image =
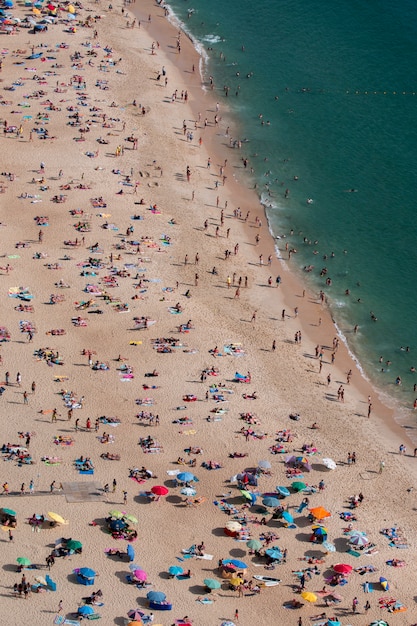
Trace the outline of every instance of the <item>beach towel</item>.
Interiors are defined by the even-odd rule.
[[[88,470],[79,470],[79,474],[86,475],[93,475],[94,473],[94,469],[90,469]]]
[[[352,549],[348,549],[350,550],[347,550],[347,553],[355,557],[358,557],[362,555],[358,552]]]

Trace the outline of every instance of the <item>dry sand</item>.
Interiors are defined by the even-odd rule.
[[[147,571],[153,589],[163,591],[174,604],[172,613],[159,613],[154,622],[169,624],[187,614],[195,624],[215,625],[239,612],[239,624],[293,624],[323,612],[340,617],[341,624],[361,625],[387,616],[390,624],[411,624],[415,621],[415,501],[412,489],[416,470],[410,442],[340,345],[333,366],[330,359],[336,330],[316,294],[306,292],[287,264],[277,259],[261,207],[245,175],[241,151],[228,148],[226,103],[220,99],[220,124],[215,127],[216,95],[201,89],[197,55],[183,34],[180,55],[176,50],[177,30],[166,21],[162,9],[145,0],[122,15],[122,5],[86,4],[78,19],[93,18],[91,28],[79,27],[71,34],[62,21],[36,36],[23,27],[2,38],[2,119],[23,132],[2,134],[2,171],[14,174],[14,181],[2,175],[1,259],[1,279],[3,300],[1,324],[10,330],[11,342],[1,344],[2,378],[8,370],[11,383],[1,398],[2,442],[23,443],[17,432],[32,432],[30,450],[35,464],[19,467],[15,461],[4,461],[0,484],[8,480],[12,493],[0,503],[17,511],[18,523],[12,543],[3,532],[3,621],[9,624],[52,624],[61,599],[68,618],[92,588],[75,584],[72,569],[88,565],[99,573],[95,587],[103,590],[104,607],[97,607],[104,624],[123,624],[128,610],[139,605],[149,614],[144,591],[125,583],[129,564],[106,556],[105,548],[126,549],[126,542],[113,540],[104,530],[104,519],[111,509],[121,509],[139,518],[135,562]],[[326,522],[337,552],[323,557],[320,573],[305,584],[310,591],[321,590],[332,563],[373,564],[378,570],[368,578],[354,573],[339,591],[344,600],[327,609],[321,599],[298,610],[283,608],[294,596],[295,570],[306,566],[304,555],[324,555],[324,550],[308,541],[311,528],[305,515],[294,513],[305,494],[293,494],[283,502],[295,516],[295,529],[274,521],[266,526],[280,537],[273,543],[288,550],[287,562],[271,572],[256,566],[244,543],[224,535],[223,527],[230,518],[212,503],[226,494],[241,509],[245,501],[230,477],[266,458],[272,465],[271,476],[261,476],[256,491],[262,494],[292,483],[285,475],[284,455],[269,454],[278,430],[290,428],[295,439],[284,446],[291,453],[312,442],[319,452],[310,458],[314,469],[303,477],[310,486],[325,481],[325,490],[310,496],[310,506],[325,505],[333,514]],[[50,572],[59,590],[30,596],[27,601],[13,596],[12,587],[22,576],[16,572],[16,557],[24,556],[41,565],[60,536],[76,538],[84,544],[83,554],[58,559]],[[209,606],[196,601],[204,593],[203,578],[219,578],[218,559],[236,557],[250,562],[246,577],[261,573],[281,578],[281,585],[241,599],[224,583]],[[190,446],[200,446],[204,453],[196,457],[197,492],[206,502],[189,508],[167,472],[183,468],[174,462]],[[364,494],[354,525],[376,543],[376,555],[355,557],[346,553],[345,523],[339,516],[351,495]],[[101,490],[95,502],[70,503],[61,492],[48,493],[50,484],[93,480],[102,487],[116,479],[117,489],[106,498]],[[83,290],[87,284],[102,286],[130,310],[122,313],[99,297],[92,296],[102,315],[76,310],[75,304],[91,297]],[[207,421],[217,404],[204,398],[210,384],[220,381],[232,390],[220,421]],[[26,518],[51,511],[61,514],[70,524],[32,533]],[[257,414],[264,438],[244,440],[240,412]],[[379,530],[398,524],[403,530],[409,549],[391,549]],[[34,313],[16,312],[19,300],[7,296],[9,288],[29,287]],[[178,560],[182,549],[203,541],[213,560]],[[157,354],[150,339],[173,336],[185,345],[168,354]],[[232,342],[242,343],[245,357],[213,357],[208,350]],[[60,393],[63,388],[84,399],[82,409],[75,409],[70,422]],[[378,599],[388,595],[401,601],[409,610],[392,616],[378,606]],[[33,356],[34,350],[47,347],[57,350],[65,365],[49,365]],[[105,415],[121,418],[120,426],[86,430],[86,421]],[[246,511],[251,538],[258,538],[264,528],[254,521],[263,517],[256,505]],[[166,483],[170,495],[150,504],[139,492]],[[141,486],[129,478],[129,467],[148,467],[155,476]],[[88,455],[96,466],[94,476],[79,476],[73,460]],[[150,434],[164,447],[162,453],[144,454],[137,442]],[[191,569],[191,580],[168,579],[167,568],[178,564]],[[94,276],[81,276],[87,258],[99,258],[105,266]],[[160,426],[145,426],[134,416],[142,409],[159,415]],[[93,371],[83,350],[95,351],[91,358],[110,365],[109,371]],[[37,328],[32,343],[19,330],[19,320],[29,321]],[[146,330],[134,330],[134,316],[147,316],[157,323]],[[251,372],[251,385],[231,383],[235,372]],[[113,269],[129,276],[116,276],[118,287],[105,287],[104,279]],[[226,280],[234,274],[243,281],[238,299]],[[127,242],[143,237],[155,242],[157,246],[141,245],[139,254]],[[118,368],[125,363],[133,368],[134,378],[123,382]],[[203,368],[217,367],[220,375],[200,382]],[[328,456],[338,463],[336,471],[326,471],[319,461]],[[56,446],[54,436],[73,436],[73,446]],[[62,458],[60,465],[49,466],[40,461],[44,455]],[[390,557],[406,560],[403,569],[385,565]],[[35,494],[19,496],[22,482],[28,487],[32,478]],[[136,398],[152,397],[154,407],[137,407]],[[71,319],[78,314],[87,320],[87,327],[73,327]],[[177,326],[192,319],[193,331],[178,334]],[[211,460],[222,464],[221,469],[208,471],[200,463]],[[380,575],[390,580],[389,593],[377,588]],[[267,277],[283,276],[280,288],[270,288]],[[114,436],[114,444],[104,445],[97,438],[106,432]],[[121,455],[120,462],[101,459],[104,451]],[[314,346],[324,346],[321,374]],[[79,234],[73,225],[84,220],[92,227]],[[366,596],[361,588],[367,578],[376,590]],[[101,196],[107,207],[93,208],[90,199]],[[52,293],[65,296],[63,303],[47,304]],[[351,614],[352,598],[359,597],[359,615]],[[42,140],[33,129],[46,127],[50,137]],[[179,301],[184,311],[174,316],[168,309]],[[38,227],[35,217],[47,215],[49,226]],[[220,168],[226,158],[226,184],[221,185]],[[29,582],[45,571],[25,570]],[[356,451],[356,465],[347,465],[347,453]],[[63,242],[83,238],[82,246],[68,247]],[[249,455],[241,460],[228,458],[234,450]],[[173,422],[186,416],[193,420],[190,427]],[[258,400],[245,400],[241,394],[257,391]],[[345,402],[337,401],[338,386],[344,385]],[[197,402],[184,403],[183,394],[196,394]],[[78,108],[81,126],[69,126]],[[248,222],[233,216],[239,206],[243,217],[250,211]],[[73,76],[81,76],[86,85],[76,89]],[[194,136],[191,143],[183,132],[183,121]],[[31,11],[20,7],[12,11],[22,18]],[[43,57],[28,61],[33,46]],[[71,287],[62,290],[53,285],[61,279]],[[302,345],[294,344],[295,332],[302,331]],[[405,457],[397,453],[402,441],[408,447]],[[372,415],[367,419],[368,395],[372,397]],[[168,81],[156,79],[164,65]],[[55,195],[65,194],[66,202],[52,202]],[[372,606],[365,618],[363,607],[368,598]],[[58,422],[51,423],[52,409],[57,408]],[[138,149],[127,139],[130,135],[138,138]],[[288,418],[294,411],[302,416],[298,422]],[[350,385],[345,383],[348,370],[354,371]],[[46,334],[62,327],[64,336]],[[144,390],[143,384],[156,384],[158,389]],[[20,387],[15,383],[17,371],[23,376]],[[155,368],[158,378],[144,377]],[[88,250],[98,241],[99,253]],[[160,239],[167,235],[171,245],[164,245]],[[134,186],[122,183],[130,175]],[[155,203],[161,213],[148,210]],[[69,214],[81,208],[84,215]],[[145,219],[130,220],[135,213]],[[179,96],[187,90],[187,102]]]

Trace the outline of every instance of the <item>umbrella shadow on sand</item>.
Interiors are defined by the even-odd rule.
[[[337,553],[338,552],[346,552],[348,548],[348,545],[347,538],[343,537],[338,537],[340,538],[336,538],[333,542],[336,548]]]
[[[307,517],[303,516],[298,516],[300,517],[294,518],[294,523],[300,528],[304,528],[310,526],[311,526],[311,522]]]
[[[124,617],[116,617],[114,620],[114,624],[117,626],[125,626],[126,622],[126,618]]]
[[[2,566],[3,571],[12,572],[16,573],[18,571],[17,569],[17,565],[15,564],[6,564]]]
[[[169,495],[171,496],[167,496],[165,499],[167,502],[176,505],[185,503],[184,502],[184,498],[180,496],[176,495]]]
[[[247,556],[247,550],[246,550],[239,548],[234,548],[229,551],[230,556],[236,558],[242,558]]]
[[[208,592],[207,587],[204,585],[194,585],[190,587],[189,586],[188,591],[194,595],[201,596],[207,595],[207,596],[211,595]]]
[[[118,579],[118,580],[127,585],[131,583],[128,583],[127,578],[128,572],[125,571],[127,570],[120,570],[122,571],[117,571],[116,570],[115,575]]]
[[[296,535],[296,539],[301,542],[308,542],[311,536],[312,532],[308,534],[304,533],[297,533]]]
[[[220,537],[225,535],[224,531],[224,527],[217,527],[219,528],[214,528],[211,530],[211,534],[217,537]]]

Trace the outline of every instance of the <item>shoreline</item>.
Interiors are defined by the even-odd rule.
[[[225,148],[223,128],[214,127],[215,103],[201,88],[198,73],[191,72],[194,46],[184,40],[178,65],[175,31],[151,1],[144,0],[138,14],[151,17],[151,25],[129,30],[133,6],[109,10],[91,3],[82,16],[101,13],[94,26],[67,33],[60,22],[37,38],[24,31],[4,40],[10,47],[2,68],[4,87],[23,76],[24,90],[8,91],[11,104],[2,109],[9,120],[20,120],[19,102],[29,103],[32,120],[24,124],[23,135],[5,134],[0,138],[15,178],[7,182],[2,219],[3,249],[13,269],[1,269],[4,302],[2,322],[10,330],[11,340],[2,344],[2,377],[11,372],[0,407],[4,442],[21,441],[19,433],[30,432],[33,464],[3,463],[2,483],[9,481],[12,495],[4,496],[2,504],[17,511],[17,526],[13,542],[3,533],[2,565],[5,571],[3,614],[6,622],[44,624],[47,612],[52,620],[63,597],[63,615],[71,616],[88,593],[74,578],[74,568],[91,567],[100,574],[94,587],[102,589],[104,605],[96,608],[105,623],[122,623],[133,606],[149,614],[146,590],[126,583],[130,563],[109,553],[109,548],[126,552],[127,542],[109,535],[105,520],[114,509],[138,518],[135,563],[146,571],[152,590],[163,591],[173,603],[172,613],[154,615],[165,626],[188,614],[196,624],[215,626],[239,610],[239,624],[287,622],[326,611],[355,626],[362,626],[364,614],[350,615],[352,597],[362,594],[362,577],[353,573],[339,606],[325,607],[322,599],[291,612],[284,605],[297,595],[294,572],[311,556],[321,554],[320,574],[306,583],[310,591],[323,588],[325,574],[337,560],[359,566],[370,562],[390,580],[391,592],[407,603],[411,614],[417,581],[414,502],[410,493],[417,471],[411,451],[401,457],[397,451],[406,431],[395,433],[381,421],[384,409],[375,397],[371,420],[366,419],[367,392],[355,370],[349,387],[345,374],[351,363],[342,344],[337,352],[335,365],[329,365],[331,350],[325,349],[321,375],[313,348],[318,343],[330,347],[335,331],[328,315],[287,266],[274,257],[274,243],[257,194],[241,185],[241,153]],[[252,539],[266,530],[276,536],[275,544],[288,551],[287,562],[275,566],[281,585],[254,595],[232,591],[217,566],[222,558],[239,558],[249,562],[247,578],[266,573],[264,560],[253,557],[245,542],[225,535],[224,526],[235,516],[245,521]],[[83,553],[57,559],[50,575],[59,587],[56,593],[33,594],[24,602],[13,596],[13,584],[20,582],[15,559],[23,555],[41,568],[53,544],[64,535],[83,542]],[[324,489],[309,493],[310,506],[324,506],[333,513],[326,521],[338,552],[329,554],[310,541],[309,519],[298,509],[306,493],[295,492],[285,461],[288,455],[303,454],[314,444],[304,478],[309,487],[324,482]],[[360,490],[365,500],[357,510],[358,525],[378,546],[378,553],[359,558],[346,552],[345,522],[338,514]],[[294,529],[272,518],[263,526],[261,500],[279,485],[288,485],[292,495],[282,502],[295,518]],[[386,560],[396,555],[379,532],[394,523],[403,527],[410,549],[399,554],[408,563],[406,568],[387,568]],[[259,473],[258,486],[249,487],[259,503],[249,506],[231,477],[259,466],[262,458],[271,464],[270,472]],[[188,505],[174,474],[187,468],[181,460],[194,460],[198,501]],[[32,533],[27,518],[53,511],[70,523]],[[74,502],[51,484],[80,489],[80,482],[94,486],[96,497]],[[32,44],[43,53],[46,42],[57,60],[25,62]],[[185,558],[184,549],[204,542],[210,559]],[[8,290],[23,284],[34,296],[30,302],[12,299]],[[178,564],[191,572],[191,581],[170,578],[167,568]],[[94,475],[80,475],[75,460],[88,456],[94,464]],[[174,338],[179,345],[167,352],[155,351],[155,338]],[[283,455],[270,452],[286,429],[292,432]],[[215,356],[231,343],[239,343],[245,356]],[[37,329],[32,340],[18,329],[20,320],[31,321]],[[42,76],[42,96],[22,99],[40,87],[24,67]],[[208,595],[203,581],[210,576],[222,584],[218,592]],[[226,279],[234,274],[243,278],[239,298]],[[168,495],[154,500],[146,494],[155,486],[166,486]],[[138,482],[129,472],[144,465],[152,474]],[[215,401],[210,385],[223,384],[227,399]],[[206,129],[193,129],[199,112],[210,121]],[[251,373],[250,385],[235,382],[235,372]],[[369,621],[381,616],[374,592]],[[153,324],[139,330],[132,320],[146,316]],[[51,137],[41,140],[31,129],[43,125]],[[71,417],[64,401],[69,393],[77,402]],[[238,206],[251,213],[247,222],[233,215]],[[166,65],[168,87],[156,79],[162,65]],[[38,350],[58,352],[57,363],[42,357]],[[174,90],[188,90],[188,99],[171,100]],[[268,286],[268,276],[283,276],[279,288]],[[328,471],[321,461],[331,455],[338,467]],[[227,182],[216,189],[225,157]],[[346,390],[345,403],[336,399],[340,383]],[[195,139],[188,141],[182,125],[184,118]],[[249,411],[256,416],[255,424],[242,419]],[[302,331],[303,341],[296,346],[293,333]],[[151,421],[137,416],[142,412],[159,416]],[[32,583],[38,571],[27,569],[25,574]],[[35,482],[35,498],[26,490],[31,480]],[[223,502],[234,508],[231,516],[222,510]],[[73,77],[79,74],[86,83],[79,88]],[[51,305],[50,293],[64,297]],[[34,311],[15,309],[21,301]],[[353,450],[358,464],[346,462]],[[382,476],[377,472],[382,459],[386,466]],[[154,439],[150,452],[142,440]],[[158,32],[160,48],[151,51]],[[80,112],[81,124],[70,125]],[[82,54],[73,68],[75,51]],[[120,421],[99,422],[103,416]]]
[[[409,445],[417,445],[417,436],[412,438],[403,432],[404,426],[413,424],[413,415],[410,409],[401,405],[398,400],[392,396],[386,397],[384,391],[380,388],[368,377],[363,369],[359,360],[353,352],[346,337],[333,319],[330,307],[324,306],[319,315],[326,315],[329,319],[326,325],[326,332],[330,333],[333,326],[335,335],[339,336],[344,347],[342,368],[336,368],[340,375],[349,370],[352,365],[359,375],[354,384],[364,399],[372,394],[373,414],[377,413],[383,425],[393,432],[398,439],[408,439]],[[233,201],[237,197],[235,204],[240,205],[244,195],[248,194],[253,197],[253,202],[257,210],[251,208],[251,219],[258,217],[264,222],[262,240],[270,237],[270,242],[261,243],[259,250],[266,259],[271,252],[270,247],[272,242],[279,250],[277,273],[290,271],[291,277],[291,288],[281,287],[284,294],[284,300],[294,306],[294,294],[308,290],[313,303],[318,303],[312,293],[311,287],[304,282],[300,272],[289,269],[288,261],[284,257],[286,253],[284,249],[280,249],[283,239],[276,239],[270,231],[267,213],[267,207],[263,205],[256,189],[246,188],[245,181],[248,177],[247,172],[243,171],[243,180],[238,181],[234,175],[232,181],[228,181],[228,185],[233,184],[236,195],[231,191],[226,194]],[[185,71],[195,58],[203,58],[198,50],[196,41],[183,28],[183,22],[175,15],[178,24],[174,24],[168,17],[162,17],[173,29],[178,26],[187,38],[187,45],[180,55],[180,66]],[[226,136],[220,131],[224,125],[220,120],[219,131],[210,137],[208,153],[216,154],[220,157],[228,157],[232,154],[236,163],[236,150],[228,148],[220,138]],[[203,97],[191,102],[191,106],[196,118],[205,98],[211,98],[213,108],[216,99],[215,92],[207,88],[202,76],[200,87]],[[313,335],[311,321],[307,326],[303,323],[303,329],[311,339],[312,344],[321,343]],[[400,414],[402,410],[406,411],[405,419],[398,420],[393,416],[396,412]],[[223,94],[219,94],[220,101],[223,105],[225,101]],[[230,115],[236,124],[235,115],[231,110]],[[204,146],[207,151],[207,143],[205,139]],[[252,206],[252,201],[246,204]],[[220,187],[220,192],[225,188]]]
[[[350,331],[350,327],[339,320],[339,327],[341,332],[347,341],[351,351],[364,369],[366,378],[368,378],[373,387],[381,397],[381,401],[388,404],[390,408],[400,414],[400,420],[401,424],[405,420],[412,424],[413,418],[413,403],[415,396],[412,390],[413,385],[412,374],[407,376],[407,368],[403,362],[397,363],[399,372],[403,378],[403,387],[400,389],[394,385],[395,375],[393,371],[381,375],[378,371],[376,360],[378,353],[375,356],[375,362],[367,362],[364,354],[358,355],[357,344],[354,348],[348,335]],[[185,19],[176,18],[187,35],[188,21]],[[399,358],[394,351],[390,356],[392,360],[398,362]],[[197,53],[201,44],[197,42]],[[336,305],[332,310],[337,314]],[[301,266],[297,271],[302,274]],[[316,289],[311,284],[309,289]],[[321,286],[316,285],[317,292]],[[189,26],[192,27],[192,19]],[[219,99],[223,94],[219,93]],[[406,385],[404,379],[407,378]],[[222,98],[223,101],[228,99]],[[410,365],[414,365],[411,361]]]

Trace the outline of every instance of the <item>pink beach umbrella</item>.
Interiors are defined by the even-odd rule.
[[[142,581],[146,581],[147,579],[147,574],[144,570],[138,569],[133,572],[133,575],[137,580]]]

